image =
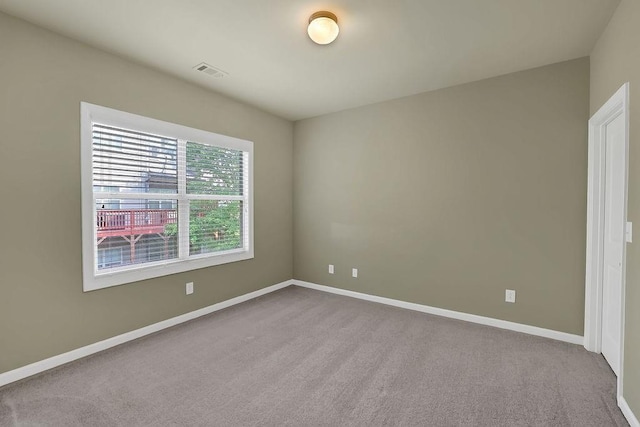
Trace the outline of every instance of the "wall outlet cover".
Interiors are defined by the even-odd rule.
[[[515,303],[516,299],[516,291],[514,290],[509,290],[507,289],[505,293],[505,301],[511,303]]]

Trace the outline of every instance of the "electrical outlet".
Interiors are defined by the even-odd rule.
[[[188,295],[193,294],[194,290],[194,284],[193,282],[190,282],[186,283],[186,295]]]
[[[334,265],[329,264],[331,265],[328,266],[328,270],[329,274],[334,274]]]
[[[514,303],[516,302],[516,291],[507,289],[505,293],[505,302]]]
[[[357,278],[358,276],[358,269],[356,268],[352,268],[352,276],[353,278]]]

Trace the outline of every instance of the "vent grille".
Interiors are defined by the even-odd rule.
[[[214,67],[208,64],[203,62],[193,67],[196,71],[202,72],[209,75],[213,76],[215,78],[222,78],[228,76],[228,75],[229,74],[224,71]]]

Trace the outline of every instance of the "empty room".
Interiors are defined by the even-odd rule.
[[[0,177],[2,184],[0,272],[0,426],[640,426],[640,252],[632,224],[640,221],[640,8],[639,0],[192,0],[0,0]]]

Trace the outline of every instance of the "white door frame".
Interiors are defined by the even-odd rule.
[[[584,346],[588,351],[601,353],[602,349],[603,272],[604,236],[605,150],[604,146],[606,125],[623,114],[625,132],[624,187],[623,193],[624,201],[624,220],[623,229],[627,230],[626,224],[628,195],[629,111],[629,83],[625,83],[593,116],[589,121],[588,166],[587,229],[586,278],[585,301]],[[626,267],[626,242],[623,246],[621,301],[621,326],[619,372],[617,388],[618,401],[622,395],[622,388],[624,349],[624,326]]]

